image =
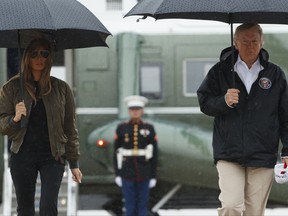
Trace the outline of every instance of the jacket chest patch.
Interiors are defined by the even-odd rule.
[[[262,77],[259,81],[259,83],[258,83],[261,88],[263,89],[267,89],[271,88],[272,84],[271,80],[266,77]]]

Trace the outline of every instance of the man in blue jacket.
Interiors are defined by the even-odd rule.
[[[205,114],[214,117],[213,149],[215,162],[219,178],[219,187],[221,191],[219,198],[222,206],[218,210],[218,214],[222,216],[263,216],[273,181],[273,168],[277,161],[278,149],[280,138],[283,145],[281,158],[288,163],[288,148],[288,90],[285,75],[280,67],[268,61],[269,55],[262,47],[264,41],[261,27],[255,23],[247,23],[239,26],[235,32],[234,39],[235,49],[233,54],[230,47],[222,51],[220,61],[212,67],[197,92],[201,110]],[[234,70],[231,70],[232,54],[235,59]],[[235,80],[233,80],[232,73],[234,73]]]

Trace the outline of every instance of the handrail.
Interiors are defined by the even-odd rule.
[[[2,197],[3,211],[3,215],[8,216],[10,216],[12,211],[12,186],[13,188],[12,180],[10,172],[10,170],[8,162],[9,157],[8,148],[8,137],[6,136],[4,136],[4,150],[3,155],[4,159],[4,163],[3,182],[3,190]]]
[[[78,184],[72,180],[72,174],[68,167],[67,172],[67,176],[68,174],[67,181],[68,183],[67,188],[67,216],[77,215],[78,207],[77,203],[78,199]]]

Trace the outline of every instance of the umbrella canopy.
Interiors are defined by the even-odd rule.
[[[209,20],[214,20],[229,23],[238,23],[253,22],[265,24],[288,24],[288,0],[140,0],[125,16],[137,15],[150,16],[156,19],[179,18]]]
[[[124,16],[141,15],[145,18],[148,16],[153,17],[156,19],[164,19],[181,18],[188,19],[211,20],[219,21],[231,24],[231,48],[232,52],[231,65],[231,71],[234,72],[234,61],[233,30],[233,23],[243,23],[252,22],[266,24],[288,24],[288,0],[215,0],[141,0]],[[232,73],[233,86],[235,86],[235,73]]]
[[[0,0],[0,47],[12,48],[25,47],[31,37],[37,36],[37,32],[41,32],[49,35],[54,43],[56,49],[66,49],[81,48],[97,46],[107,46],[105,40],[111,34],[92,12],[88,10],[85,6],[75,0]],[[18,37],[20,33],[21,44],[18,44]]]
[[[11,48],[18,48],[19,54],[19,61],[21,56],[20,49],[21,47],[25,47],[35,37],[44,36],[52,42],[55,50],[64,49],[82,48],[98,46],[107,46],[105,40],[111,34],[92,12],[76,0],[0,0],[0,47]],[[22,72],[20,67],[20,93],[23,98],[23,91]],[[21,127],[25,127],[27,123],[27,119],[21,118]]]

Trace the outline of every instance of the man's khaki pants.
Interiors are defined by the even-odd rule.
[[[274,170],[271,168],[243,167],[236,163],[221,160],[218,161],[216,166],[218,171],[219,181],[219,185],[221,192],[219,197],[222,207],[217,209],[219,216],[264,216],[265,209],[271,188],[272,187]]]

